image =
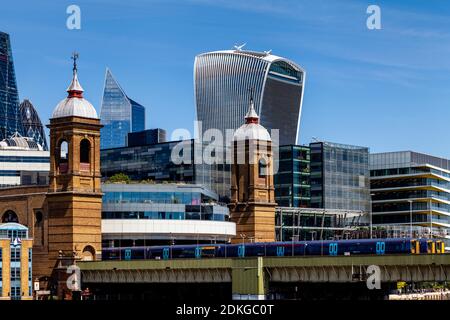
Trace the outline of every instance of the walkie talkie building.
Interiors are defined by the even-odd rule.
[[[242,50],[242,46],[232,50],[217,51],[201,54],[196,57],[194,65],[194,80],[197,116],[197,120],[202,122],[202,133],[211,128],[220,129],[225,138],[226,128],[235,130],[240,126],[247,111],[252,89],[256,112],[260,115],[260,124],[269,129],[279,129],[279,144],[296,144],[299,127],[304,86],[305,71],[295,63],[287,59],[273,55],[268,52],[258,52]]]

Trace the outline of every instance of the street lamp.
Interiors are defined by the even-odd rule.
[[[240,236],[242,239],[242,243],[244,246],[245,242],[245,239],[246,235],[242,233],[241,232]]]
[[[370,195],[370,206],[369,210],[370,210],[369,214],[370,220],[370,239],[372,239],[373,227],[373,202],[372,197],[376,194],[372,193]]]
[[[430,238],[431,240],[433,236],[432,231],[432,201],[430,198],[430,206],[429,210],[430,214]]]
[[[293,235],[292,238],[292,256],[294,256],[294,242],[297,241],[298,241],[299,237],[299,235]]]
[[[408,200],[408,201],[410,205],[410,238],[414,237],[413,236],[413,222],[412,224],[413,217],[413,213],[412,208],[413,200]]]

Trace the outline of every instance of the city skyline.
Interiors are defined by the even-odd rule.
[[[45,124],[55,103],[61,98],[60,88],[66,81],[67,57],[74,48],[81,53],[80,71],[91,100],[99,113],[103,70],[107,65],[114,69],[130,95],[152,108],[147,127],[163,127],[170,133],[180,127],[192,130],[195,113],[193,82],[193,64],[195,55],[207,51],[231,49],[233,45],[247,42],[246,48],[261,51],[272,49],[274,54],[284,56],[301,64],[308,74],[302,113],[300,139],[301,144],[309,143],[312,137],[331,141],[368,146],[374,152],[409,150],[450,158],[450,152],[443,149],[438,141],[448,137],[444,120],[449,113],[446,101],[450,101],[450,93],[446,88],[449,66],[443,57],[450,49],[444,44],[447,38],[445,14],[450,8],[442,4],[427,7],[419,2],[398,2],[394,5],[380,0],[379,5],[382,11],[382,30],[368,30],[365,25],[367,4],[359,1],[350,1],[338,8],[329,2],[309,6],[304,2],[283,2],[277,8],[270,1],[263,1],[259,7],[231,2],[190,1],[186,3],[173,1],[166,3],[155,1],[150,6],[140,1],[131,2],[126,9],[118,2],[78,2],[83,16],[81,30],[68,30],[65,26],[67,2],[59,4],[44,1],[38,5],[29,4],[23,12],[19,4],[9,4],[4,7],[0,30],[10,33],[20,98],[31,98]],[[434,125],[421,131],[424,105],[440,114]],[[184,31],[169,26],[174,20],[180,21],[185,26]],[[77,42],[77,48],[53,45],[59,41],[66,43]],[[37,39],[30,38],[30,30],[48,35]],[[180,116],[175,119],[167,116],[167,110],[172,110]],[[110,24],[120,17],[122,29]],[[24,17],[18,24],[13,17],[19,13]],[[286,27],[275,24],[285,19]],[[177,95],[169,94],[174,86],[177,90]],[[117,50],[117,43],[128,49]],[[201,32],[207,26],[214,30]]]

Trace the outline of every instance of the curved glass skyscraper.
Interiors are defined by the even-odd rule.
[[[45,131],[37,112],[31,102],[26,98],[20,105],[19,109],[20,111],[23,128],[24,134],[26,136],[34,139],[34,141],[41,145],[44,151],[48,151],[48,147],[45,135]]]
[[[126,139],[129,132],[141,131],[145,129],[145,108],[141,105],[128,97],[113,76],[110,70],[106,70],[105,82],[101,110],[101,122],[104,126],[101,130],[101,149],[113,148],[126,146]]]
[[[23,133],[21,120],[19,112],[19,99],[12,54],[9,35],[0,31],[0,140],[11,137],[15,133],[17,132],[21,134]]]
[[[299,126],[304,86],[305,72],[302,68],[293,62],[284,58],[273,55],[267,52],[257,52],[238,49],[212,52],[201,54],[196,57],[194,67],[194,80],[197,115],[197,120],[202,122],[202,133],[211,128],[220,129],[225,137],[225,129],[231,129],[235,130],[241,125],[247,111],[252,89],[256,112],[260,115],[261,124],[268,129],[280,129],[280,144],[296,144]]]

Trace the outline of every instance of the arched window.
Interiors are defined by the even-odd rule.
[[[268,167],[268,162],[265,158],[261,158],[258,163],[258,171],[259,177],[264,177],[268,175],[267,171]]]
[[[82,257],[80,258],[84,261],[94,261],[95,259],[95,249],[91,246],[89,245],[85,247],[82,252]]]
[[[68,143],[66,140],[61,140],[57,149],[56,150],[57,153],[56,156],[57,161],[60,174],[61,173],[66,173],[68,170],[69,149]]]
[[[17,214],[13,211],[11,210],[9,210],[5,212],[2,217],[2,223],[4,223],[13,222],[18,223],[19,221]]]
[[[82,139],[80,143],[80,169],[83,170],[89,170],[90,156],[90,143],[88,139]]]
[[[41,211],[38,211],[35,213],[35,217],[36,225],[41,225],[41,224],[43,220],[43,215]]]
[[[44,226],[43,219],[44,219],[43,214],[41,211],[36,211],[35,214],[34,234],[34,245],[41,246],[43,245],[43,238],[44,234],[43,229],[43,224]]]

